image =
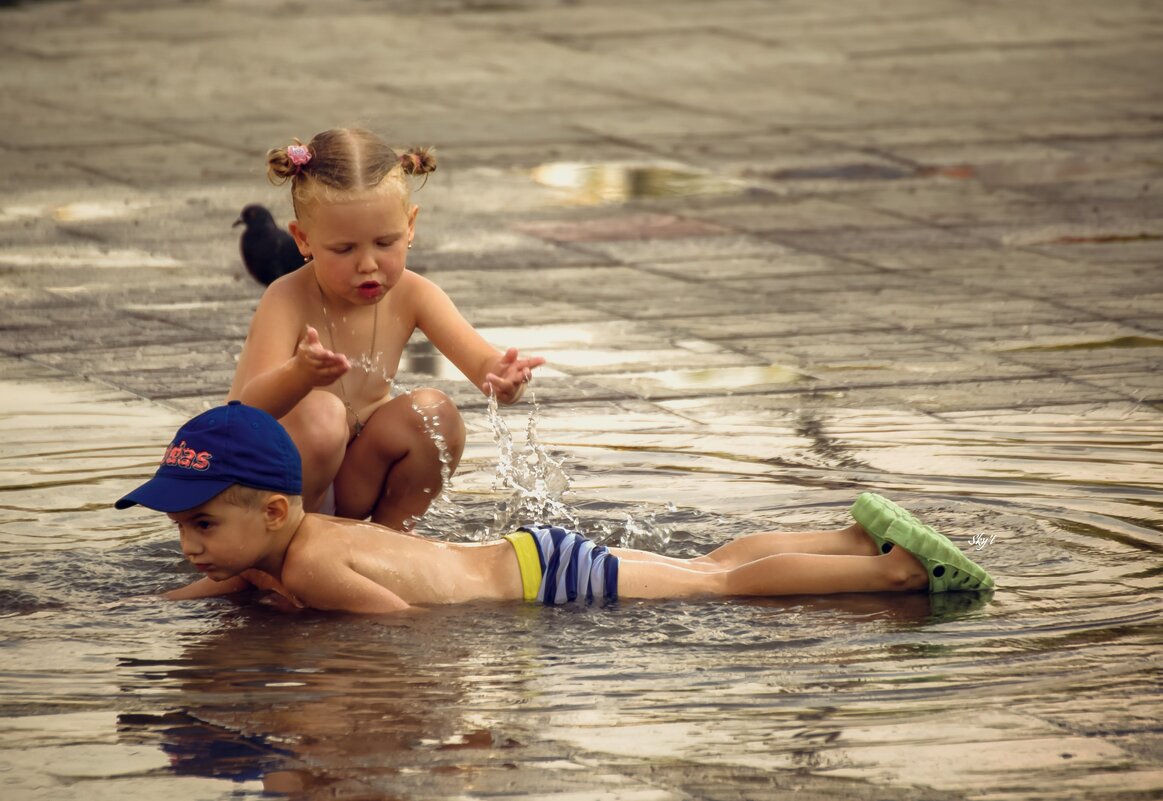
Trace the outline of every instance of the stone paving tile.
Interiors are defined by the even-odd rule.
[[[768,256],[724,257],[712,254],[693,260],[649,262],[641,265],[644,270],[687,280],[718,281],[738,281],[767,279],[782,276],[812,275],[819,279],[825,276],[853,276],[876,270],[866,265],[799,251],[785,250]]]
[[[1088,268],[1070,261],[1056,258],[1039,252],[1024,249],[1004,248],[984,244],[975,248],[960,248],[936,252],[930,248],[906,247],[860,257],[885,268],[929,272],[937,274],[952,273],[959,279],[970,281],[978,280],[990,284],[1009,275],[1029,281],[1048,278],[1053,281],[1057,276],[1065,274],[1072,280],[1082,277]]]
[[[472,324],[479,327],[495,327],[525,323],[533,325],[549,321],[567,320],[583,322],[609,319],[609,315],[600,310],[588,305],[584,306],[571,302],[542,299],[538,297],[529,297],[510,301],[502,305],[491,304],[479,305],[458,301],[458,307]]]
[[[417,271],[430,272],[433,277],[442,276],[449,270],[469,270],[474,271],[522,268],[538,270],[566,266],[580,266],[584,265],[613,266],[615,262],[595,254],[582,252],[563,247],[548,249],[482,251],[451,250],[418,252],[413,258]]]
[[[1054,322],[1027,325],[1019,328],[1001,328],[990,325],[960,328],[948,334],[965,347],[992,352],[1003,355],[1033,349],[1067,348],[1082,345],[1095,345],[1128,338],[1149,336],[1151,329],[1128,322],[1114,322],[1107,320],[1091,320],[1087,321],[1071,319]]]
[[[926,334],[896,330],[873,332],[863,331],[831,334],[827,336],[784,335],[768,338],[743,338],[731,341],[732,346],[766,360],[787,364],[816,377],[822,384],[882,384],[892,382],[902,385],[948,379],[1016,377],[1048,373],[1049,368],[1038,364],[1037,360],[1021,361],[1008,354],[973,351]]]
[[[861,311],[829,309],[825,304],[804,304],[812,309],[800,308],[741,312],[733,311],[727,314],[685,316],[680,318],[661,318],[653,322],[691,335],[713,341],[724,340],[732,341],[750,337],[777,337],[787,335],[808,334],[824,338],[839,332],[860,332],[901,331],[903,326],[881,320],[870,319]]]
[[[598,376],[626,373],[646,367],[656,371],[709,369],[721,367],[754,366],[763,364],[761,359],[732,350],[722,349],[707,351],[678,348],[631,349],[590,347],[585,349],[557,350],[551,347],[541,347],[528,350],[547,359],[547,363],[556,369],[565,371],[574,376],[588,376],[601,383]]]
[[[1148,291],[1142,294],[1119,297],[1091,297],[1083,304],[1078,304],[1075,308],[1084,306],[1086,311],[1112,320],[1124,320],[1143,317],[1150,319],[1163,316],[1163,291]]]
[[[849,194],[839,197],[822,197],[792,198],[780,203],[750,204],[721,204],[696,214],[702,219],[720,223],[729,227],[754,233],[790,231],[829,230],[843,228],[862,229],[884,227],[898,227],[903,223],[900,216],[884,213],[849,202]]]
[[[695,237],[654,240],[607,242],[589,242],[573,245],[580,251],[597,255],[625,264],[638,264],[702,259],[711,256],[722,258],[743,258],[782,254],[788,250],[784,245],[756,236],[744,235],[738,236],[725,233],[721,235],[705,238]]]
[[[905,225],[900,227],[867,229],[841,229],[833,231],[806,231],[798,232],[786,231],[771,235],[776,241],[788,246],[815,252],[843,256],[859,256],[863,258],[875,258],[875,254],[884,251],[894,251],[900,248],[930,248],[935,252],[968,248],[979,248],[987,244],[987,240],[938,227],[925,225]]]
[[[772,275],[729,280],[717,280],[714,285],[722,288],[754,293],[760,296],[768,296],[778,293],[786,293],[798,299],[808,295],[818,295],[825,301],[839,291],[860,291],[865,289],[886,295],[905,290],[939,293],[947,288],[947,283],[931,276],[899,272],[886,274],[874,268],[851,265],[853,269],[845,269],[839,273],[830,271],[806,275]],[[837,260],[832,263],[847,266],[852,263]]]
[[[1039,245],[1032,249],[1049,256],[1086,262],[1090,264],[1142,264],[1157,267],[1161,261],[1160,253],[1163,252],[1163,232],[1163,227],[1155,227],[1150,231],[1139,231],[1132,233],[1121,239],[1117,236],[1109,242],[1077,242],[1058,244],[1047,243]]]
[[[133,345],[101,348],[94,351],[64,351],[40,353],[32,357],[38,362],[49,366],[74,369],[83,376],[119,376],[126,373],[126,365],[132,365],[134,371],[149,372],[153,378],[169,370],[178,382],[197,380],[198,376],[224,369],[231,374],[233,370],[232,358],[219,339],[184,342],[180,344],[143,342]],[[229,386],[229,376],[225,384]]]
[[[714,236],[726,233],[726,229],[706,223],[673,215],[651,214],[623,214],[603,219],[574,222],[534,222],[518,224],[516,230],[556,242],[609,242],[625,240],[649,240],[653,243],[657,240],[680,238]]]
[[[3,326],[3,337],[0,341],[0,350],[13,355],[22,356],[42,355],[65,351],[73,353],[137,345],[144,342],[157,343],[184,343],[202,340],[220,342],[222,334],[221,325],[199,332],[188,327],[161,321],[116,314],[98,318],[90,313],[79,315],[74,308],[62,314],[60,308],[42,309],[44,324],[10,328],[6,320]]]
[[[1163,370],[1163,339],[1128,338],[1108,341],[1107,346],[1085,347],[1067,347],[1010,351],[1005,354],[1006,359],[1017,364],[1025,365],[1043,372],[1075,374],[1090,376],[1108,373],[1129,373],[1146,364],[1154,364]]]
[[[1020,297],[1007,297],[984,290],[971,289],[957,294],[932,296],[928,305],[888,298],[870,305],[868,311],[869,316],[897,323],[910,329],[949,329],[961,327],[975,327],[983,324],[1008,327],[1057,322],[1069,313],[1064,307],[1047,301]],[[1081,320],[1099,320],[1106,316],[1096,311],[1088,314],[1077,310],[1068,316]]]
[[[665,294],[661,292],[649,292],[635,296],[633,292],[628,293],[629,299],[602,299],[594,301],[594,307],[609,314],[636,320],[667,321],[688,316],[701,317],[708,314],[730,315],[740,308],[746,294],[691,284],[685,293]],[[774,310],[778,304],[771,303],[767,306]]]
[[[1163,387],[1158,379],[1160,364],[1156,362],[1155,371],[1145,371],[1136,369],[1123,373],[1079,373],[1074,376],[1078,381],[1108,390],[1131,399],[1137,404],[1153,404],[1157,412],[1163,412]]]
[[[1130,327],[1155,334],[1163,333],[1163,314],[1156,314],[1152,316],[1143,318],[1128,318],[1123,320],[1124,324]]]
[[[730,395],[742,392],[757,393],[791,389],[811,383],[811,376],[786,366],[767,364],[756,364],[744,366],[725,366],[716,361],[711,366],[700,368],[681,368],[643,372],[611,373],[589,376],[594,383],[617,392],[627,392],[644,399],[655,400],[711,394]]]
[[[667,326],[621,319],[578,320],[563,316],[557,318],[547,317],[537,320],[511,320],[508,325],[484,327],[478,325],[478,331],[489,341],[498,343],[507,342],[520,349],[551,348],[558,350],[576,349],[583,351],[590,347],[615,347],[626,350],[638,350],[664,346],[669,347],[679,344],[680,340],[691,340],[689,335],[678,336]],[[706,341],[702,350],[721,350],[720,346]]]

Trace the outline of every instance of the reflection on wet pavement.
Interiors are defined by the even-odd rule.
[[[742,192],[742,182],[728,180],[706,173],[701,173],[683,165],[590,164],[573,162],[541,164],[532,171],[532,177],[536,182],[562,191],[562,202],[583,205],[630,201],[635,199],[727,194]]]
[[[623,798],[637,773],[671,771],[674,788],[716,769],[829,793],[924,784],[950,794],[992,792],[1016,769],[1036,771],[1050,798],[1075,798],[1095,776],[1118,776],[1122,787],[1148,786],[1158,777],[1149,769],[1128,769],[1128,751],[1158,728],[1150,712],[1162,605],[1156,558],[1163,550],[1163,461],[1154,414],[1133,406],[929,414],[889,409],[772,409],[707,398],[540,406],[536,436],[571,479],[565,500],[587,527],[623,544],[648,544],[651,526],[666,526],[670,553],[695,556],[730,534],[753,530],[822,528],[842,524],[857,490],[888,493],[947,534],[998,577],[997,593],[768,599],[691,603],[623,603],[612,609],[551,609],[506,605],[440,610],[391,624],[306,615],[295,618],[226,601],[165,605],[141,596],[188,578],[167,521],[109,509],[108,502],[152,470],[159,444],[180,417],[114,393],[33,376],[5,383],[0,414],[0,550],[6,555],[0,602],[8,639],[0,741],[24,745],[0,757],[0,765],[27,790],[43,777],[151,792],[164,785],[173,797],[198,797],[228,779],[237,790],[388,797],[453,796],[469,781],[478,793],[502,793],[514,769],[538,770],[546,793]],[[467,537],[508,498],[495,482],[496,446],[477,430],[451,493],[423,526]],[[598,776],[578,768],[594,763],[619,766]],[[510,428],[521,430],[521,411],[509,410]]]

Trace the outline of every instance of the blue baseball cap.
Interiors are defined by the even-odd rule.
[[[117,510],[138,504],[163,512],[179,512],[199,506],[234,484],[298,496],[302,492],[301,461],[297,447],[287,432],[275,418],[263,410],[233,401],[202,413],[181,427],[168,447],[154,477],[115,503]]]

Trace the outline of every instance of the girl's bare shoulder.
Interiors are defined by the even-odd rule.
[[[305,267],[281,277],[268,286],[260,300],[260,307],[276,307],[282,310],[295,310],[305,315],[308,309],[312,309],[318,304],[319,290],[312,271]]]
[[[436,283],[424,276],[406,269],[402,274],[394,290],[401,290],[400,294],[420,298],[424,297],[429,293],[442,291]]]

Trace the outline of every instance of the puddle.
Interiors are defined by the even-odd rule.
[[[565,204],[590,205],[625,202],[640,199],[729,194],[743,192],[743,184],[679,166],[618,164],[594,164],[575,162],[561,162],[541,165],[532,170],[532,177],[537,183],[562,191],[561,199]]]
[[[1156,786],[1161,765],[1152,750],[1163,706],[1156,691],[1163,608],[1163,464],[1156,413],[1130,406],[945,415],[880,410],[776,409],[739,398],[559,405],[547,401],[527,426],[525,410],[505,409],[500,446],[478,418],[449,499],[440,501],[421,529],[470,540],[516,489],[497,485],[498,460],[509,459],[525,493],[556,484],[565,513],[612,542],[631,542],[648,528],[669,554],[693,557],[733,534],[761,530],[811,530],[843,525],[856,491],[873,488],[899,500],[982,562],[1000,582],[995,594],[887,595],[620,604],[610,609],[555,609],[503,604],[440,609],[395,624],[310,614],[289,616],[225,600],[162,605],[151,594],[189,580],[168,521],[144,511],[116,512],[108,504],[148,472],[181,416],[95,386],[32,378],[0,383],[0,620],[5,640],[5,682],[0,687],[0,766],[15,797],[59,797],[81,778],[103,797],[163,796],[173,801],[280,793],[292,797],[637,797],[654,787],[696,798],[747,783],[820,797],[913,798],[923,795],[1022,797],[1034,782],[1045,799],[1084,798],[1096,782],[1114,796]],[[793,382],[795,372],[774,367],[654,372],[633,377],[679,388]],[[520,440],[535,422],[536,449]],[[562,341],[586,335],[562,329]]]

